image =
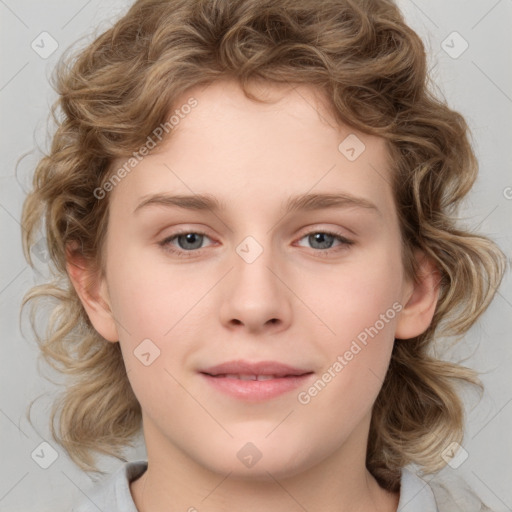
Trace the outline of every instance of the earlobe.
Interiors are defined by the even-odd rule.
[[[93,268],[93,264],[88,260],[77,250],[76,246],[68,246],[66,253],[66,269],[71,282],[91,322],[98,333],[108,341],[115,342],[119,340],[116,326],[113,314],[111,308],[105,279],[99,275],[99,272]]]
[[[395,338],[400,339],[409,339],[418,336],[427,330],[430,325],[436,309],[439,295],[440,273],[433,261],[429,258],[421,251],[416,251],[415,256],[418,263],[418,279],[409,284],[409,289],[404,300],[405,304],[398,319],[395,334]]]

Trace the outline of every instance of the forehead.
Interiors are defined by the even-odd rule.
[[[194,87],[176,100],[172,110],[179,110],[192,97],[196,99],[197,105],[189,114],[185,115],[172,132],[169,143],[200,133],[204,138],[204,132],[209,131],[208,138],[203,143],[224,143],[254,151],[258,148],[260,153],[264,150],[278,146],[283,150],[296,147],[301,143],[308,140],[317,144],[323,138],[327,148],[331,143],[332,136],[340,131],[324,93],[313,85],[295,84],[284,84],[261,81],[250,82],[249,90],[264,101],[257,101],[245,96],[241,86],[237,81],[225,79],[205,86]],[[255,148],[251,141],[264,143],[265,147]]]
[[[311,86],[282,84],[257,83],[249,89],[271,103],[260,103],[246,97],[238,82],[226,80],[191,89],[175,102],[167,118],[179,111],[179,120],[165,140],[157,145],[114,190],[114,195],[123,195],[133,205],[144,196],[165,191],[183,194],[210,193],[224,203],[235,204],[237,196],[241,203],[247,205],[264,197],[267,202],[274,198],[282,204],[283,196],[303,194],[307,192],[331,192],[335,190],[344,190],[360,196],[370,197],[384,209],[392,207],[390,180],[384,140],[336,123],[321,92]],[[194,108],[180,109],[181,105],[190,104],[190,97],[196,101]],[[122,165],[121,158],[116,164]]]

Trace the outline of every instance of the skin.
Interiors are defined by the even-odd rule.
[[[182,100],[194,96],[199,104],[172,130],[172,137],[157,147],[109,193],[110,213],[105,246],[105,271],[87,288],[92,273],[85,261],[69,260],[68,272],[95,328],[108,342],[120,342],[130,382],[141,405],[149,468],[130,488],[138,511],[202,510],[287,511],[396,511],[400,495],[382,490],[364,465],[372,407],[387,370],[395,337],[407,339],[423,332],[431,321],[437,299],[435,268],[418,253],[423,275],[418,284],[406,278],[401,262],[399,225],[392,194],[385,141],[335,124],[314,88],[267,85],[258,89],[274,102],[268,106],[250,101],[235,82],[224,81],[191,90]],[[231,359],[274,360],[313,371],[318,379],[367,327],[373,326],[397,302],[402,308],[307,405],[297,401],[298,389],[264,402],[244,402],[218,392],[203,381],[196,371]],[[372,202],[379,210],[355,207],[284,213],[283,204],[290,196],[306,193],[349,193]],[[215,213],[154,204],[134,211],[144,198],[154,194],[210,194],[226,203],[226,209]],[[351,132],[365,143],[365,150],[351,163],[337,147]],[[187,250],[193,243],[175,239],[164,247],[158,244],[180,230],[206,234],[200,249]],[[235,251],[247,235],[253,237],[264,251],[250,264]],[[133,352],[145,338],[158,346],[161,355],[146,367]],[[261,459],[250,469],[241,463],[236,453],[249,441],[261,452]],[[327,249],[307,235],[334,231],[354,243],[346,246],[335,238],[327,238]],[[170,253],[169,246],[185,255]]]

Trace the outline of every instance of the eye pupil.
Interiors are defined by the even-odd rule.
[[[328,248],[332,245],[334,238],[334,236],[326,233],[316,233],[312,235],[310,235],[310,243],[314,244],[315,243],[319,243],[322,247],[319,248]]]
[[[196,249],[201,247],[202,243],[202,236],[195,233],[189,233],[182,235],[178,236],[178,242],[181,248],[185,250]],[[192,244],[194,247],[187,246],[183,246],[182,241],[186,244]]]

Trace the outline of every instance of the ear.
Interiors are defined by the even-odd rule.
[[[89,260],[83,256],[78,248],[78,244],[72,244],[67,247],[66,252],[66,267],[68,275],[92,324],[97,332],[105,339],[111,342],[117,342],[119,338],[113,314],[110,305],[110,301],[105,279]]]
[[[418,264],[418,272],[417,281],[407,282],[404,292],[404,307],[400,313],[397,323],[395,334],[395,338],[400,339],[409,339],[417,336],[426,331],[432,320],[436,307],[439,295],[439,285],[441,276],[439,271],[431,259],[427,257],[423,251],[416,250],[414,255]]]

